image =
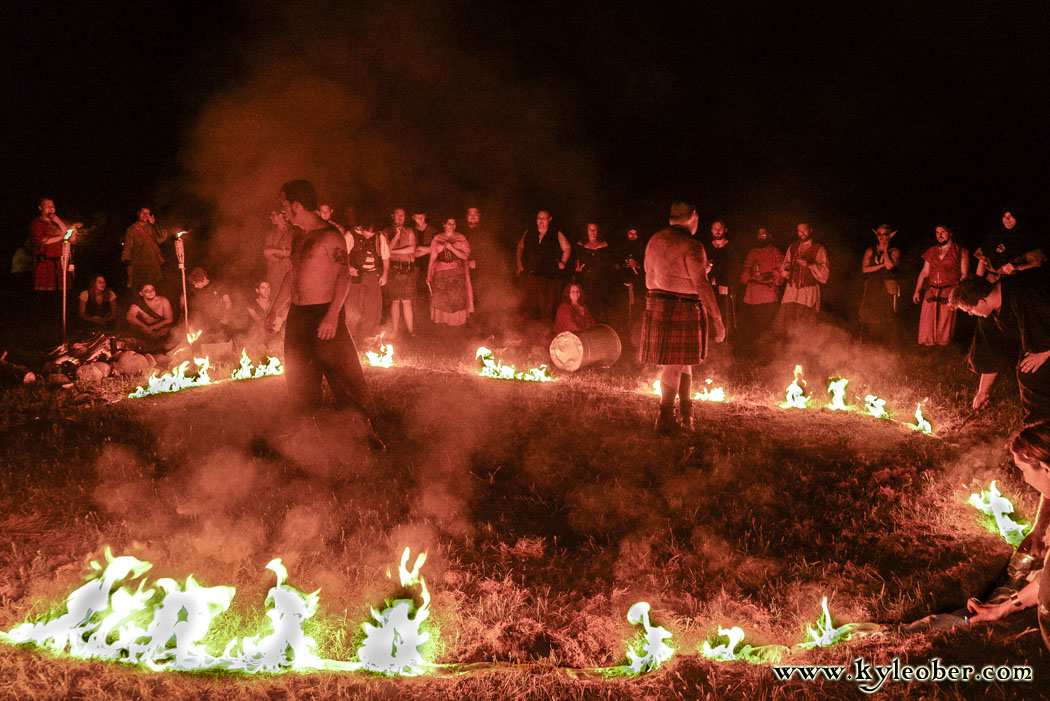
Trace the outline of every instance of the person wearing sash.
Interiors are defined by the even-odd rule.
[[[125,319],[137,337],[146,343],[146,350],[151,351],[155,350],[164,351],[172,346],[172,335],[174,324],[172,306],[167,298],[157,294],[153,282],[146,282],[141,285],[138,293],[129,306]]]
[[[913,303],[921,305],[918,333],[918,344],[926,346],[945,346],[951,341],[955,325],[956,309],[948,303],[952,293],[960,281],[969,274],[969,252],[953,240],[953,230],[947,226],[941,225],[934,228],[937,245],[932,246],[923,253],[924,264],[917,281],[913,296]]]
[[[127,270],[127,286],[133,290],[139,290],[145,282],[154,283],[162,279],[162,265],[164,261],[159,245],[167,239],[167,232],[157,227],[154,216],[149,208],[143,207],[138,212],[137,221],[126,229],[121,259]]]

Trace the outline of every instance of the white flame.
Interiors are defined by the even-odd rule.
[[[426,553],[419,554],[411,571],[406,568],[411,550],[406,546],[402,556],[399,571],[401,587],[420,585],[422,605],[416,608],[412,599],[397,600],[381,613],[372,608],[372,615],[376,624],[364,623],[365,639],[358,650],[358,657],[362,668],[388,675],[416,676],[424,673],[428,664],[419,648],[429,640],[429,633],[419,629],[429,615],[430,596],[425,582],[418,572],[426,559]]]
[[[829,384],[828,391],[832,397],[832,401],[827,405],[830,410],[848,410],[849,407],[844,403],[845,393],[849,380],[845,378],[840,378],[836,380],[832,380]]]
[[[807,627],[807,641],[799,644],[800,648],[828,647],[847,640],[852,636],[853,624],[848,624],[835,628],[827,604],[827,596],[822,598],[822,612],[817,621],[817,628]]]
[[[743,641],[745,634],[741,628],[737,627],[726,629],[719,627],[718,634],[721,637],[726,637],[728,641],[713,648],[708,641],[704,641],[700,651],[702,656],[706,658],[718,661],[731,661],[739,659],[735,653],[736,648]]]
[[[482,361],[483,367],[478,374],[485,377],[498,379],[543,382],[549,382],[554,380],[547,372],[547,365],[542,365],[536,368],[521,372],[517,371],[513,365],[503,365],[501,361],[495,360],[491,350],[482,346],[477,349],[475,359]]]
[[[984,513],[994,517],[1001,536],[1010,544],[1016,547],[1023,539],[1028,526],[1014,521],[1009,515],[1014,511],[1012,503],[1001,494],[997,487],[996,481],[993,480],[987,490],[977,494],[972,494],[969,499],[970,503]]]
[[[876,395],[868,394],[865,398],[865,408],[871,416],[878,418],[889,418],[889,414],[885,409],[886,400],[878,397]]]
[[[634,604],[628,611],[627,618],[629,622],[636,625],[641,624],[644,630],[644,639],[641,654],[629,649],[627,655],[630,662],[624,669],[626,674],[637,675],[654,670],[673,655],[675,651],[664,642],[673,635],[663,627],[652,625],[649,617],[650,605],[643,601]]]
[[[793,382],[787,387],[784,403],[780,404],[781,408],[798,408],[803,409],[807,407],[811,397],[805,395],[805,381],[800,379],[803,371],[801,365],[797,364],[794,370],[794,377]]]
[[[392,344],[380,344],[380,354],[373,351],[367,351],[365,355],[367,360],[371,366],[375,367],[390,368],[393,362],[393,355],[394,349]]]
[[[921,403],[918,403],[915,413],[916,422],[913,426],[914,429],[927,434],[933,434],[933,429],[929,421],[924,418],[921,408]]]

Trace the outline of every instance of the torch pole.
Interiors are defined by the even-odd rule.
[[[185,266],[185,254],[184,243],[181,237],[187,232],[179,232],[176,236],[174,244],[181,276],[183,295],[184,321],[187,340],[190,338],[190,333],[188,311],[188,299]]]
[[[67,303],[68,281],[68,266],[71,255],[71,245],[70,238],[73,230],[69,230],[63,239],[62,244],[60,260],[62,279],[62,342],[65,343],[67,336]]]

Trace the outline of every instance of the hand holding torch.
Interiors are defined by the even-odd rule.
[[[184,317],[187,340],[190,338],[190,333],[188,311],[188,299],[185,266],[185,251],[183,237],[188,231],[181,231],[175,234],[174,246],[181,275],[183,294]]]

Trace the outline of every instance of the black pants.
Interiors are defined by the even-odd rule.
[[[375,416],[375,406],[363,373],[354,343],[341,318],[337,321],[335,337],[327,341],[317,338],[317,327],[330,306],[326,303],[315,305],[292,305],[287,316],[285,339],[285,377],[291,400],[302,409],[320,406],[322,399],[322,377],[326,378],[338,407],[357,406],[369,420]]]

